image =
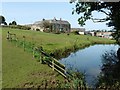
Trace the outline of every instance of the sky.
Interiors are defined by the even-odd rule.
[[[59,20],[61,18],[63,19],[61,20],[66,20],[70,22],[72,28],[81,28],[81,27],[78,23],[78,19],[80,16],[81,15],[73,14],[72,16],[72,8],[74,8],[74,4],[70,4],[69,2],[9,2],[5,1],[7,2],[2,2],[2,13],[0,10],[0,14],[1,12],[2,14],[6,19],[6,22],[9,23],[13,21],[14,20],[19,24],[23,25],[26,24],[32,24],[37,21],[41,21],[43,18],[46,19],[53,19],[54,17]],[[87,30],[102,30],[104,29],[109,30],[111,29],[107,27],[105,23],[94,23],[90,20],[88,21],[87,21],[85,26],[82,28],[85,28]],[[105,15],[103,14],[94,12],[93,15],[96,17],[105,17]]]

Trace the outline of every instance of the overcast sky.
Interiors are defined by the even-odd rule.
[[[36,22],[34,21],[39,21],[43,19],[43,18],[46,19],[53,19],[55,16],[57,20],[58,19],[63,18],[61,19],[66,20],[70,22],[71,26],[71,27],[76,28],[80,28],[80,26],[77,21],[80,16],[76,14],[72,15],[72,8],[74,8],[74,4],[70,4],[69,2],[32,2],[28,1],[30,2],[2,2],[2,12],[0,12],[6,19],[7,24],[8,23],[13,21],[14,20],[19,24],[30,24]],[[89,30],[108,29],[106,30],[111,29],[107,27],[105,23],[96,23],[96,24],[91,21],[87,21],[85,26],[83,27],[87,30]],[[94,16],[97,17],[105,17],[105,15],[103,14],[94,12]]]

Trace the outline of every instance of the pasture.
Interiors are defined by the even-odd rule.
[[[52,52],[54,52],[54,50],[63,49],[64,52],[64,48],[70,48],[74,46],[72,45],[76,45],[75,44],[79,47],[86,46],[84,45],[91,44],[108,44],[116,42],[114,40],[110,40],[105,38],[101,38],[95,37],[84,35],[79,35],[69,34],[71,35],[63,34],[58,34],[46,33],[34,31],[24,30],[17,29],[3,28],[3,35],[6,35],[8,31],[17,35],[18,39],[22,40],[23,38],[23,36],[25,36],[25,40],[29,42],[31,42],[35,44],[35,46],[42,46],[45,51],[49,53]]]
[[[11,33],[12,33],[16,34],[18,39],[21,40],[23,39],[23,36],[25,36],[25,40],[29,42],[31,42],[35,44],[35,46],[42,46],[45,52],[46,51],[48,53],[52,53],[56,50],[62,50],[64,53],[64,49],[66,48],[70,48],[76,45],[79,47],[83,47],[86,45],[88,45],[96,43],[107,44],[113,43],[116,41],[112,40],[95,37],[83,35],[79,35],[69,34],[71,35],[63,34],[57,34],[47,33],[32,31],[16,29],[4,28],[2,28],[2,78],[3,84],[2,82],[3,88],[7,88],[24,87],[44,87],[42,88],[49,87],[58,87],[56,86],[59,80],[59,83],[64,82],[64,78],[56,72],[54,71],[46,65],[42,64],[41,64],[34,59],[32,58],[32,54],[24,51],[23,48],[16,47],[14,44],[6,40],[6,36],[8,31]],[[46,86],[46,83],[48,83],[50,84]]]
[[[27,87],[25,88],[34,87],[38,88],[52,87],[56,87],[56,80],[60,82],[64,80],[64,78],[56,72],[54,71],[46,65],[41,64],[34,59],[32,58],[32,54],[24,51],[22,48],[17,47],[12,43],[8,42],[6,39],[6,32],[8,31],[3,30],[2,33],[2,87],[5,88],[12,88]],[[47,84],[49,81],[49,85],[45,86],[46,82]],[[51,83],[55,82],[54,84]]]

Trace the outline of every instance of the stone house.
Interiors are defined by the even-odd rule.
[[[95,32],[95,36],[100,37],[106,38],[110,38],[111,39],[112,38],[111,34],[112,36],[112,32]]]
[[[95,32],[88,32],[92,35],[90,36],[95,36]]]
[[[41,24],[41,21],[38,21],[33,24],[28,25],[31,27],[31,30],[40,31],[44,32],[43,31],[43,28]]]
[[[58,21],[55,17],[54,19],[47,20],[43,19],[42,21],[38,21],[36,22],[32,25],[31,26],[32,31],[33,30],[37,30],[38,29],[43,32],[45,30],[47,30],[51,32],[57,32],[55,33],[60,32],[66,32],[64,33],[69,32],[70,32],[71,26],[69,22],[61,19],[59,20]],[[49,25],[46,29],[44,23],[46,22],[50,24]]]

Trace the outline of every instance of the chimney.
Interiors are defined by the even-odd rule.
[[[60,18],[60,21],[62,21],[62,18]]]

